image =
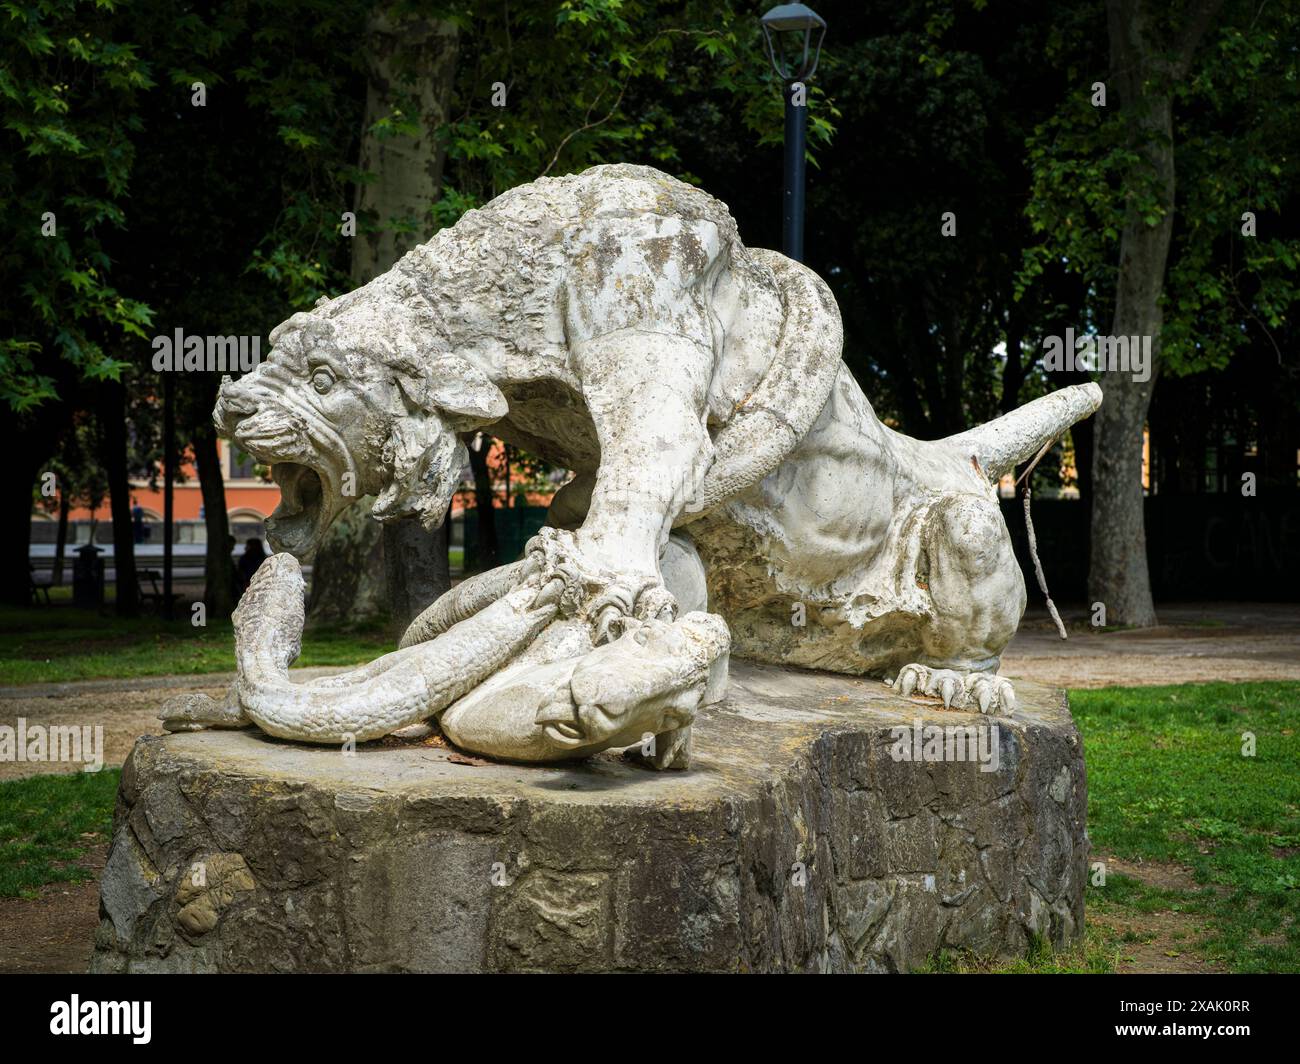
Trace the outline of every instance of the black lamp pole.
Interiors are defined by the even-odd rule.
[[[783,227],[783,249],[786,256],[796,261],[803,262],[805,198],[805,165],[807,118],[807,107],[793,102],[797,83],[786,82],[785,89]]]
[[[783,249],[785,255],[797,261],[803,261],[805,197],[805,163],[807,120],[807,82],[815,72],[826,27],[825,20],[803,4],[784,4],[773,8],[761,17],[761,21],[773,69],[782,80],[785,106],[784,142]],[[798,56],[787,56],[787,49],[792,41]],[[815,45],[812,39],[815,31],[817,35]]]

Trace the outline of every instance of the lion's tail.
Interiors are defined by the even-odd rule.
[[[947,448],[956,448],[974,459],[982,472],[994,482],[1018,465],[1035,457],[1041,449],[1058,438],[1072,425],[1095,412],[1102,402],[1102,391],[1096,383],[1089,383],[1063,388],[1024,405],[994,420],[937,442]]]
[[[829,288],[812,270],[774,251],[752,248],[749,254],[772,269],[782,290],[785,318],[777,350],[766,375],[714,440],[714,460],[693,500],[675,522],[676,528],[696,520],[729,498],[762,481],[790,454],[811,428],[830,395],[840,364],[843,334],[839,308]]]

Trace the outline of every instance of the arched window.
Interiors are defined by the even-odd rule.
[[[228,513],[229,528],[236,544],[241,545],[251,538],[265,539],[264,521],[266,516],[251,507],[234,507]]]

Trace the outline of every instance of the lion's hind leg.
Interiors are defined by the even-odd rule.
[[[925,582],[931,607],[919,628],[917,645],[891,683],[903,695],[919,694],[942,699],[946,706],[977,709],[982,713],[1010,712],[1016,704],[1012,684],[997,674],[1002,651],[1014,636],[1026,604],[1025,584],[1006,525],[995,498],[955,491],[931,504],[921,529],[921,549],[918,579]]]

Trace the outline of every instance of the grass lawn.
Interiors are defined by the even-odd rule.
[[[33,896],[43,884],[59,882],[81,882],[95,878],[97,872],[78,864],[90,847],[108,841],[120,771],[106,769],[99,772],[41,776],[0,783],[0,897]]]
[[[58,606],[40,610],[0,609],[0,685],[231,671],[235,669],[232,624],[214,621],[202,628],[191,625],[187,609],[178,620],[169,622],[150,614],[128,621],[93,611]],[[305,666],[361,664],[396,648],[379,628],[347,629],[310,626],[304,634],[302,653],[295,664]]]
[[[1110,972],[1145,937],[1144,921],[1179,914],[1180,925],[1170,957],[1184,951],[1237,972],[1300,972],[1300,682],[1273,682],[1105,689],[1072,693],[1072,708],[1084,737],[1089,779],[1089,831],[1095,855],[1191,869],[1175,886],[1151,885],[1109,869],[1104,884],[1087,888],[1088,929],[1080,944],[1058,953],[1040,944],[1025,958],[988,964],[969,957],[942,955],[931,966],[935,971]],[[109,832],[117,772],[34,778],[0,785],[0,897],[31,890],[45,882],[86,878],[70,861]],[[1242,756],[1243,732],[1255,736],[1255,756]]]
[[[1232,970],[1244,972],[1300,971],[1300,683],[1207,684],[1079,692],[1072,695],[1072,707],[1084,737],[1089,779],[1089,830],[1095,851],[1120,857],[1173,863],[1191,868],[1194,889],[1151,887],[1124,876],[1108,876],[1104,887],[1089,888],[1088,903],[1137,911],[1170,910],[1192,914],[1208,933],[1203,943],[1192,946]],[[1242,756],[1253,735],[1254,756]]]

